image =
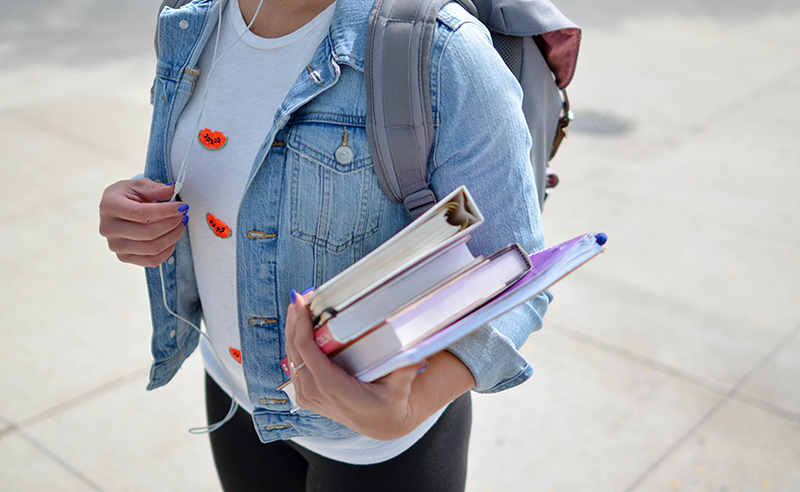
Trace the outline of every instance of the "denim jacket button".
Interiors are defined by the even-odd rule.
[[[180,20],[179,27],[182,29],[186,29],[190,26],[189,25],[188,21],[184,20],[182,20],[181,22]]]
[[[343,145],[338,148],[335,152],[335,157],[338,162],[343,165],[350,164],[353,160],[354,155],[352,149],[348,146]]]
[[[174,338],[176,334],[176,330],[171,330],[169,334],[170,339],[171,338]]]
[[[322,76],[319,71],[313,69],[309,66],[306,67],[309,73],[309,76],[315,84],[319,86],[323,85],[325,80]]]
[[[281,430],[289,428],[293,427],[292,426],[291,424],[284,424],[282,425],[268,425],[263,428],[267,431]]]
[[[258,400],[258,402],[263,405],[272,404],[283,404],[287,403],[287,400],[283,399],[266,398],[262,398]]]

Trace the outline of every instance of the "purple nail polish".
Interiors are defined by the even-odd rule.
[[[418,375],[426,371],[430,366],[430,365],[427,361],[424,366],[417,371],[417,373]]]
[[[189,205],[187,204],[182,204],[177,208],[178,212],[183,213],[187,212],[189,209]]]
[[[297,293],[294,289],[290,289],[290,293],[291,301],[292,304],[295,304],[297,299]]]
[[[184,215],[182,221],[183,226],[186,227],[188,223],[189,219],[188,215]]]
[[[310,292],[314,290],[314,287],[310,287],[302,292],[301,295],[305,295]]]
[[[177,181],[173,181],[164,185],[166,187],[174,185],[176,182]]]

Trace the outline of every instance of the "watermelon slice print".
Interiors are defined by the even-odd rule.
[[[208,224],[214,234],[218,237],[224,239],[231,237],[231,231],[230,227],[221,220],[215,216],[207,212],[206,219]]]
[[[227,137],[221,132],[217,131],[213,131],[208,128],[205,128],[199,132],[198,137],[201,144],[208,150],[218,150],[225,146],[227,142]]]

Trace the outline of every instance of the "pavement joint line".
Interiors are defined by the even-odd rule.
[[[795,422],[800,423],[800,413],[784,408],[769,402],[742,392],[738,390],[738,386],[731,387],[673,367],[645,356],[635,353],[601,340],[556,324],[551,324],[554,333],[573,339],[651,369],[679,379],[683,381],[733,399],[745,404],[776,415]],[[797,329],[792,333],[796,335]]]
[[[794,338],[800,333],[800,324],[799,324],[785,336],[746,374],[741,379],[731,390],[729,394],[720,398],[714,406],[701,417],[699,421],[692,426],[684,435],[677,440],[627,488],[623,492],[633,492],[644,480],[649,475],[663,463],[680,447],[692,436],[712,417],[728,402],[734,398],[732,396],[753,377],[789,343]]]
[[[603,198],[619,203],[625,203],[638,209],[651,209],[659,213],[663,211],[665,206],[669,206],[676,215],[690,220],[695,225],[707,225],[730,231],[738,234],[750,236],[758,234],[764,244],[785,245],[794,245],[797,241],[790,235],[795,231],[783,230],[777,230],[773,227],[762,227],[758,224],[750,226],[747,233],[742,232],[742,226],[739,217],[735,217],[707,215],[709,211],[666,197],[662,201],[651,197],[638,194],[629,187],[613,190],[604,187],[602,191],[595,189],[588,190],[584,188],[579,194],[594,193],[602,193]],[[566,193],[571,193],[575,190],[562,190]]]
[[[605,159],[601,162],[614,162],[604,165],[600,162],[589,171],[570,180],[570,187],[582,186],[590,183],[598,177],[606,177],[613,173],[623,171],[627,167],[637,165],[641,162],[642,157],[648,154],[660,154],[674,143],[687,137],[695,137],[696,133],[710,127],[728,113],[734,112],[742,107],[742,102],[757,95],[769,90],[771,86],[777,85],[800,69],[800,64],[788,69],[771,79],[719,106],[701,119],[692,121],[661,137],[648,142],[641,138],[637,139],[638,144],[630,146],[626,152],[621,152],[620,156],[628,161],[623,163],[618,159]]]
[[[56,464],[62,468],[92,489],[98,492],[104,492],[106,491],[81,472],[45,446],[33,438],[23,431],[18,431],[17,435],[40,452],[46,456]]]
[[[89,401],[104,393],[122,386],[146,375],[149,371],[149,366],[137,369],[69,399],[39,413],[15,423],[9,421],[9,428],[0,432],[0,441],[6,436],[16,432],[22,433],[23,429],[27,428]]]
[[[17,109],[7,113],[12,117],[23,123],[63,140],[71,144],[80,146],[104,158],[110,158],[121,163],[125,163],[129,162],[129,158],[113,149],[105,146],[85,137],[75,133],[59,125],[40,117],[31,114],[21,109]]]

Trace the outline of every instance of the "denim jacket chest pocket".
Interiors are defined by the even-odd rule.
[[[287,166],[291,189],[291,234],[298,239],[324,247],[330,251],[338,253],[372,237],[379,231],[386,201],[374,171],[365,128],[362,120],[361,125],[347,123],[359,119],[336,115],[310,114],[294,122],[287,135]]]

